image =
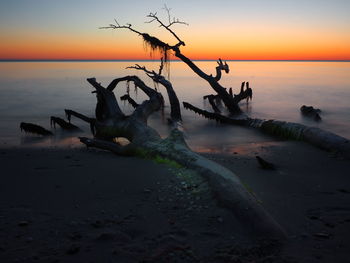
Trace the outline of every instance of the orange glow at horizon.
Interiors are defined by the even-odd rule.
[[[339,34],[342,32],[319,32],[297,31],[292,28],[272,28],[267,31],[260,30],[249,26],[230,32],[216,31],[212,30],[212,36],[199,28],[190,29],[182,35],[187,45],[181,48],[184,54],[193,60],[209,60],[221,58],[228,60],[350,60],[350,36]],[[130,32],[112,31],[107,33],[101,30],[93,35],[85,34],[76,35],[72,34],[58,35],[42,32],[21,32],[17,35],[7,34],[10,36],[3,39],[0,45],[0,59],[38,59],[115,60],[126,60],[151,59],[149,50],[145,49],[142,39],[138,36]],[[156,53],[152,59],[158,59],[159,57]]]
[[[338,0],[327,1],[311,0],[266,1],[254,0],[247,1],[241,0],[230,1],[226,0],[221,2],[206,0],[199,1],[178,0],[171,3],[172,15],[188,23],[189,26],[176,24],[171,27],[186,44],[181,50],[189,58],[199,60],[222,58],[228,60],[350,60],[350,15],[349,17],[350,1]],[[173,35],[156,23],[145,23],[149,11],[156,11],[162,21],[167,22],[167,15],[159,1],[118,1],[112,0],[90,1],[82,6],[82,1],[40,1],[12,0],[10,1],[0,1],[0,59],[32,59],[119,60],[152,59],[144,47],[143,40],[136,34],[127,29],[113,30],[101,30],[97,28],[114,23],[114,17],[122,24],[132,23],[132,27],[141,32],[148,33],[173,46],[177,41]],[[160,58],[155,55],[153,59]]]

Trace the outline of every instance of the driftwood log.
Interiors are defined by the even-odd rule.
[[[22,132],[23,131],[27,133],[30,133],[45,136],[50,136],[54,134],[50,131],[44,128],[43,127],[36,124],[30,123],[21,122],[20,124],[20,128]]]
[[[50,119],[51,128],[53,126],[55,128],[56,128],[56,124],[60,126],[63,130],[72,131],[79,131],[80,129],[80,128],[76,126],[71,123],[66,121],[63,119],[59,117],[51,116]]]
[[[258,129],[268,134],[288,139],[304,141],[322,149],[338,153],[345,157],[350,159],[350,142],[348,139],[316,127],[310,127],[302,124],[290,122],[274,120],[266,120],[254,118],[244,118],[238,119],[207,111],[194,106],[187,102],[183,102],[184,108],[192,111],[208,119],[214,120],[221,123],[250,127]]]
[[[91,118],[77,112],[70,110],[65,110],[69,120],[74,116],[90,123],[95,134],[94,138],[81,137],[79,140],[87,146],[107,150],[120,155],[124,155],[147,156],[149,159],[157,156],[175,161],[182,166],[195,171],[205,178],[211,187],[215,195],[222,204],[231,210],[238,220],[258,236],[268,238],[276,238],[281,239],[285,238],[285,233],[277,222],[266,212],[262,206],[256,199],[246,188],[235,174],[221,165],[217,164],[194,152],[188,147],[184,139],[183,134],[175,125],[169,136],[164,139],[152,128],[147,125],[147,120],[150,115],[161,108],[163,103],[163,98],[161,94],[148,86],[136,76],[127,76],[122,78],[118,78],[112,81],[106,89],[93,78],[87,80],[95,89],[97,97],[97,102],[95,114],[95,118]],[[148,99],[137,106],[132,114],[127,116],[121,111],[113,91],[121,81],[128,81],[132,82],[148,96]],[[112,140],[117,137],[125,137],[130,143],[124,146],[117,144]]]

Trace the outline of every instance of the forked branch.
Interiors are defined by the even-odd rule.
[[[151,78],[154,82],[159,83],[166,88],[171,108],[171,123],[175,123],[181,121],[181,113],[179,100],[173,87],[170,81],[169,81],[163,76],[161,74],[164,64],[163,57],[161,60],[161,64],[159,68],[159,73],[157,73],[153,70],[148,70],[145,66],[141,66],[138,64],[126,68],[140,70],[145,72],[147,76]]]
[[[229,67],[227,63],[226,62],[226,61],[223,63],[220,57],[218,61],[217,60],[218,66],[216,68],[216,73],[215,80],[218,81],[220,80],[222,75],[221,71],[224,70],[228,75],[229,71]]]
[[[170,29],[171,26],[175,24],[189,25],[187,23],[178,19],[174,17],[172,18],[170,14],[170,10],[172,10],[165,5],[164,9],[166,10],[168,17],[168,25],[164,24],[159,18],[157,15],[157,13],[153,13],[151,12],[147,17],[151,18],[152,19],[146,22],[147,23],[151,23],[155,21],[158,23],[159,23],[160,27],[163,27],[168,31],[178,40],[178,44],[176,45],[181,46],[181,45],[185,46],[185,44],[177,35],[174,31]]]

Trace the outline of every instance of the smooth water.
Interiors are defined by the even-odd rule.
[[[71,147],[79,144],[76,136],[84,135],[89,136],[89,129],[86,124],[73,118],[73,122],[84,129],[84,133],[68,134],[56,129],[54,137],[45,139],[36,136],[21,134],[19,128],[19,122],[33,122],[50,129],[49,116],[57,116],[64,117],[64,108],[72,109],[93,116],[96,100],[95,95],[91,93],[92,89],[86,81],[87,77],[94,77],[105,86],[114,78],[134,74],[139,76],[153,88],[154,84],[141,72],[124,68],[136,62],[0,62],[0,146],[67,146]],[[333,132],[350,139],[350,62],[239,62],[231,61],[230,66],[230,73],[222,77],[221,84],[226,87],[232,87],[237,94],[242,81],[249,81],[253,91],[253,101],[248,104],[242,101],[241,108],[252,117],[291,121],[319,127]],[[182,109],[184,124],[188,143],[196,150],[226,152],[235,145],[273,141],[273,139],[246,128],[222,125],[206,120],[191,112]],[[170,78],[181,102],[186,101],[203,108],[211,110],[209,105],[203,101],[202,96],[214,93],[206,82],[197,76],[183,62],[171,62]],[[149,124],[158,130],[163,137],[169,133],[166,120],[169,114],[169,107],[165,107],[164,115],[160,112],[153,115]],[[322,121],[318,123],[301,116],[299,108],[303,105],[311,105],[322,110]],[[205,72],[215,74],[216,61],[201,61],[196,63]],[[138,63],[152,69],[158,70],[158,62],[139,61]],[[115,91],[118,98],[126,93],[126,83],[119,85]],[[137,101],[141,102],[146,97],[140,92],[132,93]],[[121,107],[127,114],[132,111],[131,107],[121,102]],[[159,86],[160,90],[166,98],[165,89]],[[129,87],[133,92],[133,84]]]

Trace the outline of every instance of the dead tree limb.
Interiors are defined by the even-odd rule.
[[[217,81],[219,81],[220,80],[222,75],[221,71],[223,70],[226,72],[224,73],[229,73],[229,67],[227,63],[223,63],[221,59],[219,58],[218,62],[217,60],[218,66],[216,68],[216,76],[213,78]]]
[[[64,110],[67,118],[70,124],[71,120],[71,116],[75,116],[75,117],[80,119],[88,123],[89,123],[91,132],[94,136],[95,134],[95,126],[96,120],[95,118],[91,118],[84,115],[75,111],[68,109],[66,109]]]
[[[337,152],[347,158],[350,158],[350,141],[347,139],[336,134],[314,127],[310,127],[302,124],[282,121],[274,120],[266,120],[254,118],[249,118],[237,119],[221,115],[221,114],[209,112],[194,106],[186,102],[183,102],[184,108],[192,111],[208,119],[227,124],[238,125],[255,128],[271,135],[287,139],[304,141],[324,150]]]
[[[157,49],[160,50],[163,55],[165,61],[167,61],[169,55],[168,52],[172,51],[176,57],[183,61],[186,64],[200,77],[207,81],[208,83],[213,89],[220,97],[228,110],[232,114],[238,114],[242,112],[238,104],[239,101],[248,97],[252,93],[241,93],[234,97],[218,82],[221,78],[221,71],[224,70],[227,74],[229,71],[229,67],[226,62],[224,64],[220,58],[218,61],[218,65],[216,68],[216,76],[209,75],[205,73],[192,61],[181,52],[180,47],[185,45],[184,41],[170,29],[170,26],[175,23],[170,23],[166,25],[159,19],[156,13],[151,13],[148,17],[152,18],[148,23],[155,22],[168,31],[176,38],[177,42],[175,45],[171,45],[162,41],[157,38],[146,33],[142,33],[132,28],[131,24],[127,24],[126,26],[122,26],[116,22],[116,24],[111,24],[106,27],[101,28],[108,29],[127,29],[143,37],[143,39],[153,50]],[[181,22],[182,25],[184,22]]]
[[[171,109],[170,116],[171,116],[170,121],[172,124],[177,123],[182,121],[180,105],[179,100],[173,87],[171,82],[165,78],[162,74],[162,71],[164,66],[164,62],[163,58],[161,58],[161,62],[158,73],[157,73],[153,70],[148,70],[145,66],[141,66],[138,64],[126,68],[140,70],[145,72],[147,76],[151,78],[155,83],[158,83],[165,87],[165,88],[167,92],[170,105]]]
[[[119,98],[123,101],[127,100],[129,103],[130,104],[131,104],[133,108],[137,108],[139,105],[135,100],[131,98],[129,94],[126,94],[122,96]]]
[[[27,133],[38,134],[36,135],[50,136],[54,134],[50,131],[46,129],[41,126],[32,123],[28,123],[22,122],[21,121],[20,126],[21,131],[23,131]]]
[[[69,131],[80,130],[80,128],[73,124],[69,122],[67,122],[63,119],[58,117],[51,116],[50,119],[51,128],[53,126],[55,129],[57,124],[63,129]]]
[[[167,138],[162,139],[156,131],[147,125],[147,120],[150,115],[161,108],[163,101],[162,96],[156,91],[145,85],[141,80],[134,76],[128,76],[126,77],[113,80],[106,89],[93,78],[88,79],[88,82],[95,88],[97,96],[97,104],[101,104],[99,111],[96,110],[96,117],[94,125],[96,129],[96,137],[91,139],[87,138],[80,138],[81,142],[87,146],[106,150],[123,155],[134,155],[152,158],[158,156],[172,160],[189,169],[193,169],[207,179],[216,197],[221,201],[224,206],[228,207],[241,222],[245,224],[257,235],[266,238],[277,238],[281,239],[285,238],[285,233],[281,228],[265,210],[252,194],[248,191],[237,176],[227,169],[190,150],[185,141],[182,132],[174,127]],[[128,81],[133,81],[149,98],[138,106],[131,115],[127,116],[121,112],[115,96],[112,91],[121,80]],[[116,137],[125,137],[130,141],[130,145],[122,146],[110,140]],[[74,115],[91,122],[91,119],[71,111],[65,111],[70,115]]]
[[[209,102],[215,113],[221,113],[220,109],[218,107],[216,101],[217,101],[219,97],[220,98],[218,95],[214,95],[213,94],[209,95],[203,96],[204,101],[206,98]]]

